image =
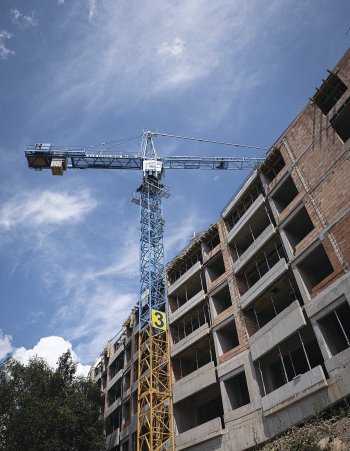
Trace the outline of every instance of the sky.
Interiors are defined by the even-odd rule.
[[[147,130],[269,148],[308,101],[322,81],[350,46],[350,4],[348,0],[181,0],[44,0],[0,0],[0,349],[0,360],[10,352],[24,363],[34,355],[43,356],[52,366],[66,349],[70,349],[83,375],[121,325],[138,298],[139,256],[139,210],[129,199],[140,183],[143,175],[137,171],[67,170],[63,177],[52,177],[50,171],[37,172],[29,169],[24,154],[25,146],[41,142],[67,146],[99,144],[125,138],[135,138],[107,150],[130,154],[140,152],[142,131]],[[168,262],[198,233],[217,221],[224,206],[247,176],[247,172],[183,171],[168,170],[164,179],[172,194],[163,204],[165,223],[165,255]],[[161,137],[155,137],[155,145],[159,155],[265,156],[265,152]]]

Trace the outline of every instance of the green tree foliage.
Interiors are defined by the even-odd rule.
[[[96,451],[104,449],[103,426],[102,422],[99,418],[101,399],[99,390],[97,386],[85,378],[76,376],[76,365],[73,361],[70,352],[68,351],[59,358],[57,370],[51,369],[44,360],[37,358],[32,359],[26,366],[13,359],[9,359],[0,366],[0,450],[7,451]]]

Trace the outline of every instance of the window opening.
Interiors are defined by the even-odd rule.
[[[231,409],[234,410],[245,405],[250,403],[250,398],[246,379],[245,372],[243,371],[237,375],[225,381],[224,382],[226,390],[229,400]]]
[[[333,107],[346,91],[347,87],[342,81],[336,74],[330,72],[330,73],[326,80],[323,80],[322,86],[318,89],[316,93],[312,99],[316,105],[320,108],[323,114],[327,115]]]
[[[342,140],[344,143],[349,139],[350,135],[350,96],[344,103],[340,108],[330,120],[330,124]]]
[[[317,285],[327,277],[334,271],[333,267],[324,248],[322,244],[321,244],[315,249],[300,262],[297,266],[306,288],[311,294],[313,289]]]
[[[221,355],[226,353],[232,349],[239,345],[237,330],[235,320],[232,320],[225,326],[217,330],[217,337]]]
[[[304,205],[288,223],[283,229],[292,249],[295,253],[296,246],[315,228],[306,209]]]
[[[262,169],[262,173],[265,179],[268,184],[272,182],[285,166],[285,162],[282,156],[280,151],[278,149],[274,149],[274,152],[269,156],[267,158],[263,164]]]
[[[217,279],[223,274],[225,273],[225,267],[223,257],[221,253],[219,253],[219,255],[214,257],[214,259],[207,264],[207,273],[209,277],[210,282],[212,283]]]
[[[212,302],[214,311],[214,315],[218,315],[227,309],[232,306],[231,296],[230,293],[229,286],[225,285],[221,290],[212,295]]]
[[[298,191],[294,182],[291,175],[289,174],[282,184],[272,196],[272,199],[277,210],[279,214],[289,205],[298,194]]]
[[[332,355],[333,356],[350,347],[350,308],[349,303],[345,302],[334,309],[327,315],[322,318],[318,321],[320,328],[329,349]]]

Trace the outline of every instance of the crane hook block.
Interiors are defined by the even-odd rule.
[[[64,158],[60,157],[62,158],[52,158],[50,166],[52,174],[53,175],[63,175],[63,171],[65,171],[67,166],[67,163],[66,158]]]

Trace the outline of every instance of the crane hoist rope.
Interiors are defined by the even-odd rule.
[[[132,197],[132,201],[140,206],[140,288],[138,306],[139,323],[138,352],[138,414],[137,451],[152,451],[175,450],[172,397],[172,382],[170,356],[168,305],[166,288],[163,237],[164,233],[164,221],[162,215],[162,197],[169,198],[170,192],[162,183],[163,172],[168,169],[235,170],[253,169],[265,159],[260,157],[194,156],[158,156],[153,141],[153,136],[165,136],[194,141],[263,150],[268,150],[262,147],[256,147],[162,133],[147,131],[142,134],[141,152],[122,155],[102,152],[111,148],[97,150],[99,146],[77,147],[54,146],[42,143],[27,147],[25,154],[30,168],[37,170],[50,169],[53,175],[62,175],[68,169],[126,169],[141,170],[143,175],[141,184]],[[100,145],[104,146],[114,143],[118,145],[136,138],[131,137],[125,139],[109,141]]]

